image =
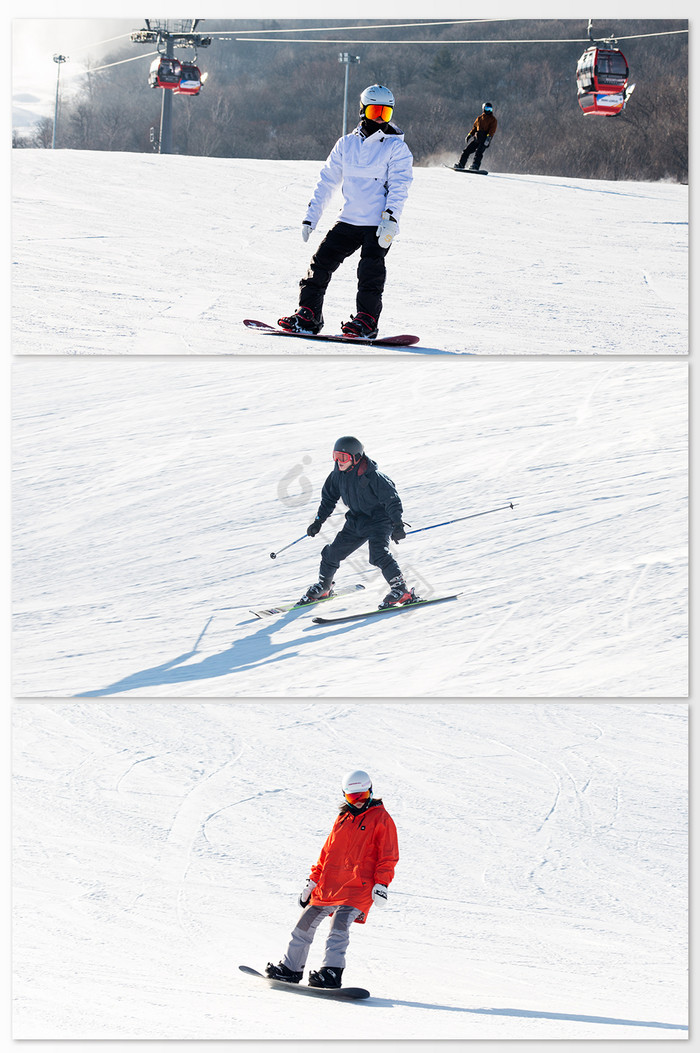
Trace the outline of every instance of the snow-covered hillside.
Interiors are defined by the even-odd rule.
[[[688,1038],[686,997],[687,707],[680,703],[203,703],[110,703],[105,701],[15,705],[15,1039],[326,1039],[388,1040],[483,1039],[671,1040]],[[297,897],[336,814],[342,774],[360,765],[366,768],[398,827],[401,856],[385,909],[374,908],[365,926],[354,926],[344,981],[369,987],[370,1001],[346,1006],[278,992],[238,972],[238,965],[279,961],[298,912]],[[312,949],[308,967],[319,967],[323,930]]]
[[[15,578],[14,686],[23,696],[298,697],[683,697],[687,690],[687,364],[681,361],[432,359],[397,362],[285,358],[19,359],[15,362]],[[356,434],[400,490],[407,522],[416,530],[515,502],[515,508],[410,535],[394,549],[407,578],[424,595],[460,591],[458,601],[331,627],[312,624],[313,609],[260,620],[249,609],[295,599],[317,578],[321,548],[343,522],[332,518],[315,540],[306,537],[339,434]],[[361,582],[366,592],[325,606],[324,611],[362,610],[382,599],[387,586],[363,549],[341,566],[336,583]],[[272,561],[269,554],[300,538],[299,542]]]
[[[327,354],[327,345],[263,336],[243,329],[240,320],[249,316],[272,322],[297,307],[297,285],[323,232],[334,222],[338,209],[333,203],[307,245],[299,230],[321,163],[317,161],[275,161],[40,150],[14,150],[13,341],[16,354]],[[446,353],[511,354],[681,355],[688,351],[688,195],[686,186],[492,174],[480,179],[447,171],[439,161],[455,161],[457,145],[432,167],[418,168],[397,240],[389,256],[382,331],[417,333],[422,343],[393,355]],[[354,308],[355,263],[348,263],[335,275],[325,304],[326,330],[333,332]],[[334,345],[334,355],[377,355],[378,351]]]

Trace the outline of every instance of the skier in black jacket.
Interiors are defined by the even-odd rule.
[[[345,524],[334,540],[322,549],[319,581],[310,587],[301,599],[300,603],[310,603],[332,596],[333,578],[342,560],[369,541],[369,563],[379,568],[390,586],[390,591],[379,606],[390,607],[417,599],[414,592],[408,589],[398,563],[389,549],[389,540],[398,542],[407,536],[402,519],[403,507],[393,481],[379,470],[376,463],[366,455],[361,442],[353,436],[343,436],[336,442],[333,453],[334,467],[323,486],[321,500],[316,517],[306,530],[310,538],[317,535],[341,498],[348,507]]]

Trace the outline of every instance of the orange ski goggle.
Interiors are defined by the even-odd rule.
[[[370,104],[365,107],[364,114],[366,118],[376,123],[385,123],[390,121],[393,114],[393,107],[384,105]]]

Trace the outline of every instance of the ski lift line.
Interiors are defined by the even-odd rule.
[[[644,39],[654,37],[670,35],[686,34],[690,31],[687,29],[682,30],[668,31],[663,31],[652,33],[640,34],[624,36],[617,36],[605,38],[605,41],[610,40],[621,40]],[[590,43],[590,40],[586,41]]]
[[[96,43],[83,45],[79,45],[72,49],[76,51],[99,47],[124,38],[129,38],[130,34],[126,33]]]
[[[302,38],[293,39],[289,38],[279,39],[266,38],[236,37],[236,42],[282,43],[339,44],[376,44],[391,45],[396,44],[437,45],[444,46],[468,44],[495,45],[508,44],[512,45],[523,44],[590,44],[589,38],[528,39],[503,40],[475,39],[471,40],[461,39],[421,40],[355,39],[341,38],[330,40],[317,40]],[[615,37],[614,40],[632,40],[671,35],[688,34],[689,29]]]
[[[464,24],[480,24],[507,21],[513,21],[513,19],[501,19],[444,20],[430,22],[396,23],[378,24],[362,26],[311,27],[263,30],[259,29],[251,30],[211,30],[210,33],[217,33],[221,38],[238,33],[243,33],[247,34],[263,32],[268,33],[334,32],[351,30],[358,31],[365,29],[380,29],[387,28],[398,29],[418,27],[446,26]]]
[[[505,19],[492,19],[386,24],[370,26],[305,28],[299,29],[210,31],[211,35],[216,33],[218,38],[225,39],[236,33],[261,32],[274,33],[327,32],[368,29],[428,27],[442,25],[446,26],[460,24],[478,24],[516,20],[503,18]],[[554,40],[484,41],[347,41],[347,43],[513,43],[585,43],[589,38],[565,39]],[[131,34],[126,33],[98,42],[77,46],[72,50],[77,51],[99,47],[118,40],[129,38]],[[689,30],[676,30],[630,36],[622,36],[613,38],[619,40],[626,40],[685,33]],[[266,39],[276,42],[270,38],[253,38],[253,42],[261,42]],[[236,40],[242,42],[251,38],[237,36]],[[94,69],[109,68],[109,65],[117,65],[121,62],[117,62]],[[317,41],[316,42],[337,43],[340,41]],[[152,51],[149,56],[156,53]]]
[[[139,60],[144,58],[153,56],[159,54],[159,52],[155,51],[135,56],[134,57],[95,67],[91,67],[85,70],[86,73],[92,73],[123,64]]]

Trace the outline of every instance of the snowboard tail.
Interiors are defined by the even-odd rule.
[[[319,988],[277,980],[266,976],[257,970],[245,965],[239,965],[239,970],[247,974],[261,979],[276,989],[282,989],[303,995],[328,998],[326,999],[348,1000],[352,1001],[365,999],[370,997],[370,992],[366,989],[357,987],[337,988]]]
[[[369,338],[346,336],[342,334],[331,334],[321,333],[317,334],[296,332],[292,332],[275,327],[267,323],[250,319],[244,319],[243,324],[248,328],[271,335],[307,339],[321,341],[380,346],[409,346],[419,342],[420,337],[406,334],[385,337]]]

